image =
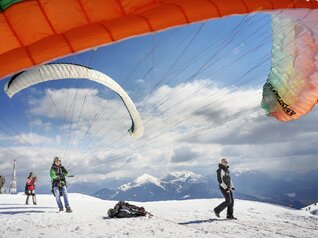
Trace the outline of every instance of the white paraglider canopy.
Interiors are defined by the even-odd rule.
[[[83,78],[94,81],[103,85],[109,88],[118,94],[122,100],[127,109],[132,121],[132,126],[128,131],[133,137],[138,138],[143,135],[143,127],[142,123],[141,118],[133,102],[129,96],[120,85],[104,73],[95,70],[81,65],[74,64],[58,63],[48,64],[37,67],[27,71],[25,71],[15,75],[5,84],[4,89],[7,95],[11,98],[17,93],[31,86],[48,81],[70,79]]]

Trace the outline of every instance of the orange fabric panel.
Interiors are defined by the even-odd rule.
[[[274,5],[273,7],[272,1],[268,0],[256,0],[258,1],[252,0],[244,0],[244,1],[247,6],[249,10],[249,12],[260,11],[265,10],[269,10],[273,9]]]
[[[11,30],[9,25],[8,25],[4,15],[2,13],[0,16],[0,54],[4,52],[9,51],[18,47],[21,46],[17,38]]]
[[[88,24],[86,17],[84,12],[83,14],[82,8],[78,1],[79,0],[39,0],[44,10],[54,29],[58,33],[63,33],[74,28],[82,26]],[[14,7],[15,5],[11,6]]]
[[[161,1],[156,1],[156,2],[142,6],[138,8],[134,8],[134,11],[130,11],[129,14],[130,15],[138,15],[157,7],[164,5],[165,4]],[[125,10],[126,9],[123,9],[123,13]]]
[[[106,20],[110,20],[115,19],[123,15],[121,10],[119,6],[113,2],[115,1],[113,0],[81,0],[83,6],[86,11],[89,18],[92,23],[95,23],[100,22]]]
[[[318,8],[318,2],[316,1],[296,1],[298,2],[294,2],[296,3],[294,4],[296,8]]]
[[[160,30],[169,27],[183,24],[187,23],[187,18],[188,17],[183,14],[182,8],[176,6],[172,4],[166,4],[153,9],[152,9],[140,15],[148,19],[153,30]]]
[[[28,1],[22,4],[17,4],[11,7],[9,7],[5,14],[9,23],[12,27],[15,33],[16,33],[23,45],[28,45],[34,42],[39,40],[44,37],[45,37],[50,35],[54,33],[49,29],[48,23],[42,13],[41,10],[36,1]],[[26,35],[26,29],[28,32]]]
[[[318,2],[302,0],[207,0],[31,0],[12,5],[4,13],[0,13],[0,78],[24,69],[76,52],[123,39],[188,23],[217,17],[256,11],[300,7],[318,8]]]
[[[103,24],[109,31],[115,40],[121,40],[121,39],[135,35],[143,34],[149,32],[149,27],[146,20],[138,16],[126,16],[117,20],[111,21],[106,21],[102,22],[102,26]]]
[[[1,70],[1,74],[4,75],[9,74],[13,72],[17,72],[22,70],[21,69],[27,68],[33,65],[33,63],[31,59],[30,58],[28,53],[24,47],[22,47],[7,52],[1,55],[0,60]]]
[[[151,5],[154,4],[155,0],[117,0],[123,9],[125,14],[129,14],[134,13],[134,12],[139,11],[140,8],[145,8],[144,11],[149,10],[150,7],[151,9]]]
[[[215,6],[211,1],[207,0],[203,0],[199,1],[202,3],[193,5],[193,0],[166,0],[163,2],[171,3],[171,2],[176,4],[177,5],[182,6],[190,22],[198,21],[203,20],[210,18],[214,18],[219,17],[219,13],[217,8]]]
[[[112,40],[110,36],[102,25],[96,24],[90,24],[92,25],[87,25],[83,27],[74,29],[75,30],[68,31],[65,35],[71,45],[73,50],[78,51],[79,51],[96,46],[110,42]],[[87,37],[82,37],[85,36]]]
[[[37,64],[43,63],[44,62],[51,58],[57,58],[61,56],[62,55],[67,55],[72,53],[65,39],[62,35],[54,35],[49,37],[45,38],[38,42],[32,44],[28,47],[29,51],[32,56],[32,57]]]
[[[294,3],[297,1],[294,0],[282,0],[278,1],[273,1],[274,8],[290,8],[294,7]]]
[[[248,13],[248,10],[246,6],[243,1],[237,0],[227,4],[224,3],[224,1],[216,0],[211,0],[212,3],[213,1],[218,8],[221,14],[221,16],[225,16],[233,14],[233,13],[238,14],[243,14]]]

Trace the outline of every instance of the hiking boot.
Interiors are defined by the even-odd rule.
[[[33,202],[33,205],[37,205],[36,201],[34,204]]]
[[[215,210],[213,210],[216,216],[216,217],[220,218],[220,213],[218,212],[214,209]]]
[[[72,211],[70,207],[66,207],[66,213],[72,213]]]
[[[237,218],[233,216],[227,216],[227,219],[232,220],[237,220]]]
[[[60,209],[59,207],[59,212],[64,211],[63,207],[61,207]]]

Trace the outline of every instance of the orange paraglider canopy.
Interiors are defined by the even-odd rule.
[[[0,14],[0,78],[45,62],[77,52],[118,41],[126,38],[162,30],[167,28],[234,14],[244,14],[259,11],[292,8],[318,8],[318,2],[311,0],[208,0],[80,0],[27,0],[23,1],[13,0],[6,0],[0,6],[2,10]]]

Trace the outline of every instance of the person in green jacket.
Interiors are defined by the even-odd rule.
[[[68,199],[66,177],[68,176],[68,172],[65,168],[61,163],[61,161],[59,157],[55,157],[51,168],[50,171],[50,176],[52,180],[52,190],[54,195],[56,199],[57,204],[59,208],[59,212],[64,210],[62,202],[60,197],[63,196],[66,210],[67,214],[68,213],[72,212]]]

